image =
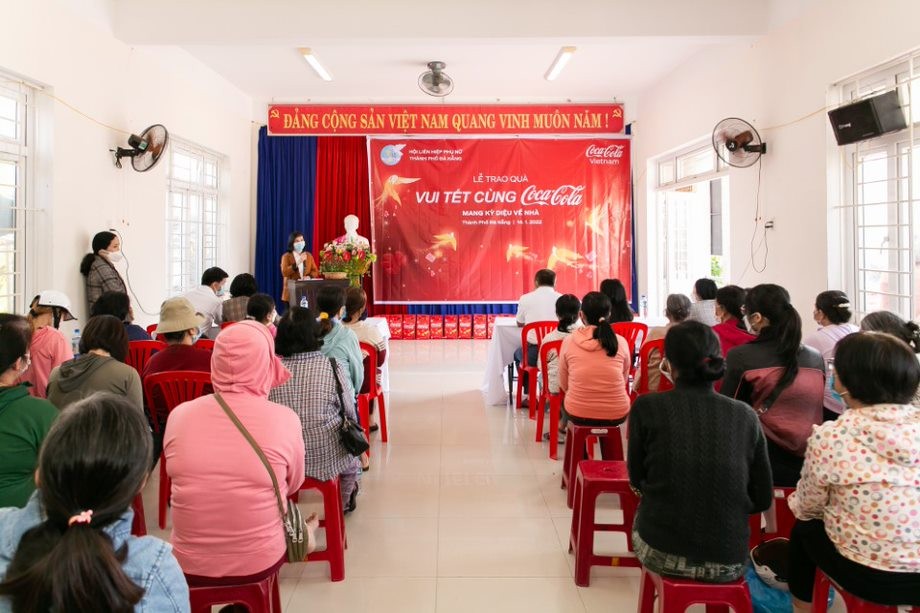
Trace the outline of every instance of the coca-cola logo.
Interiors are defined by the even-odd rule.
[[[524,189],[521,196],[521,204],[525,206],[532,205],[561,205],[578,206],[582,204],[583,200],[584,185],[574,186],[576,185],[562,185],[554,189],[550,188],[544,189],[531,185]]]
[[[622,145],[617,145],[613,144],[603,147],[592,144],[587,147],[585,155],[589,158],[618,159],[622,158],[625,147]]]

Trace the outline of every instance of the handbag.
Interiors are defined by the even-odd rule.
[[[345,405],[343,397],[343,388],[336,367],[337,364],[335,358],[329,358],[334,376],[342,424],[340,430],[340,436],[344,447],[350,454],[357,457],[368,451],[370,446],[360,425],[348,417],[345,411]]]
[[[794,378],[779,385],[785,369],[778,367],[747,371],[743,377],[752,387],[752,405],[760,420],[766,437],[779,447],[798,457],[804,457],[806,446],[814,425],[819,425],[822,421],[822,403],[824,387],[824,373],[816,368],[799,367],[798,372]]]
[[[289,501],[286,512],[276,476],[262,450],[219,393],[215,392],[214,397],[224,411],[257,454],[270,475],[276,497],[285,537],[288,562],[302,562],[306,560],[308,543],[305,534],[304,523],[301,512],[297,504]]]

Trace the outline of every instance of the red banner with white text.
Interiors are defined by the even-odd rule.
[[[516,302],[522,293],[532,290],[535,271],[547,267],[557,272],[557,290],[581,296],[597,288],[604,278],[620,278],[628,285],[631,272],[630,146],[629,139],[368,139],[373,244],[379,259],[373,276],[375,303],[486,303]]]

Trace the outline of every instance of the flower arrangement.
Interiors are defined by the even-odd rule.
[[[371,265],[377,258],[376,254],[372,253],[367,245],[363,243],[347,242],[332,242],[324,244],[321,254],[321,261],[320,268],[323,273],[343,273],[350,281],[352,286],[360,286],[362,277],[369,272]]]

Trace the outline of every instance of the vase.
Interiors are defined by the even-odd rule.
[[[354,275],[348,275],[349,285],[351,287],[362,287],[362,275],[352,274]]]

